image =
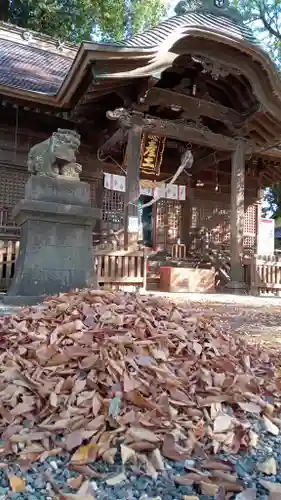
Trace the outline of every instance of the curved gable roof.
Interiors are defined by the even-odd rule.
[[[173,16],[173,17],[164,21],[158,25],[142,33],[135,36],[131,39],[115,44],[121,46],[133,48],[149,48],[156,47],[160,49],[167,39],[170,36],[177,30],[194,27],[205,28],[215,32],[220,32],[226,36],[230,36],[254,45],[260,46],[259,42],[253,34],[252,30],[244,24],[240,22],[236,19],[223,13],[215,13],[206,9],[199,9],[195,11],[190,11],[185,14]]]

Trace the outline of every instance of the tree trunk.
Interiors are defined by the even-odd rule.
[[[9,6],[10,4],[9,0],[0,0],[0,21],[4,22],[8,22],[9,20]]]

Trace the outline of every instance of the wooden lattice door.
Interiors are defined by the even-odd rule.
[[[178,239],[181,239],[182,233],[182,217],[183,209],[182,202],[171,200],[160,199],[157,203],[156,214],[155,247],[160,250],[166,250],[169,252],[171,252],[173,244],[177,242]]]
[[[10,228],[15,225],[12,216],[12,211],[15,206],[20,200],[24,198],[25,185],[28,179],[28,172],[22,169],[15,168],[11,166],[5,167],[0,167],[0,208],[1,238],[3,238],[3,234]]]
[[[230,210],[228,205],[222,202],[211,200],[193,200],[190,234],[190,239],[192,243],[191,250],[200,249],[204,250],[207,244],[213,248],[219,247],[224,248],[229,246],[230,242]]]
[[[124,193],[106,189],[103,190],[102,211],[102,226],[104,231],[110,231],[108,230],[118,231],[124,227]]]

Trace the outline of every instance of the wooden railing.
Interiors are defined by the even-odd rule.
[[[146,255],[144,251],[128,252],[123,251],[109,252],[99,251],[93,255],[93,264],[98,274],[98,281],[101,286],[109,288],[129,290],[133,289],[146,287],[147,264],[146,259]],[[16,260],[19,250],[19,241],[0,241],[0,292],[5,292],[8,288],[14,273]]]
[[[98,281],[101,286],[113,289],[119,289],[128,290],[140,288],[145,289],[147,284],[147,255],[145,250],[132,252],[123,250],[111,252],[98,250],[93,255],[94,266],[98,275]],[[254,295],[269,294],[281,295],[281,256],[255,256],[245,260],[245,276],[250,293]],[[19,249],[19,241],[0,241],[0,292],[5,292],[8,288],[14,273],[15,265]]]
[[[146,288],[147,262],[145,250],[132,252],[128,251],[119,251],[112,252],[100,251],[94,254],[94,264],[95,264],[98,276],[98,280],[101,286],[120,289],[129,289],[129,287],[138,288]]]
[[[254,295],[267,294],[281,295],[281,260],[279,256],[273,255],[259,255],[251,258],[249,264],[249,277],[250,293]]]
[[[15,241],[16,240],[18,240],[20,231],[19,228],[12,219],[12,208],[10,207],[1,207],[0,210],[0,239],[3,238]]]
[[[8,288],[14,273],[16,259],[18,254],[19,248],[19,241],[0,241],[0,292],[5,292]]]

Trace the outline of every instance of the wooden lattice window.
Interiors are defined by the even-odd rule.
[[[124,225],[124,193],[119,192],[106,189],[104,189],[103,195],[102,214],[102,218],[106,226],[115,229],[121,229]]]
[[[176,242],[178,238],[181,238],[182,210],[182,203],[178,201],[168,200],[162,199],[157,202],[156,230],[156,246],[163,249],[170,250],[172,245]]]
[[[179,238],[181,238],[181,234],[182,212],[182,204],[181,202],[173,201],[167,201],[168,223],[168,243],[174,243]]]
[[[28,172],[23,170],[16,169],[7,167],[0,167],[0,205],[13,209],[16,204],[24,197],[24,191],[25,185],[28,179]]]
[[[253,205],[248,206],[245,212],[244,225],[244,248],[245,248],[252,252],[255,252],[256,247],[257,225],[257,204],[253,204]]]
[[[192,208],[191,231],[191,235],[193,239],[192,248],[202,247],[206,244],[217,246],[220,245],[228,245],[230,238],[230,211],[228,206],[229,205],[212,200],[195,200]]]

